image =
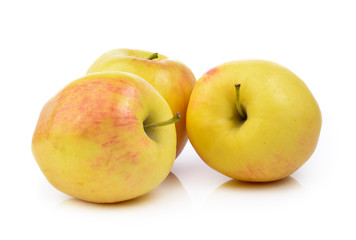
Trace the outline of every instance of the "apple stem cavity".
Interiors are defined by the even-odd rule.
[[[158,58],[158,53],[153,53],[148,57],[147,58],[148,60],[152,60]]]
[[[236,106],[239,114],[243,120],[246,120],[247,118],[247,116],[245,112],[244,112],[240,103],[240,90],[241,84],[235,84],[236,96]]]
[[[179,114],[180,113],[176,113],[172,118],[165,121],[163,121],[159,123],[152,123],[144,125],[144,129],[146,130],[151,128],[164,126],[175,123],[176,122],[180,120],[181,118]]]

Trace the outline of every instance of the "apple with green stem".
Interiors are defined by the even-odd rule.
[[[289,70],[278,64],[269,61],[259,60],[246,60],[229,62],[216,67],[207,72],[200,78],[195,86],[191,96],[187,112],[187,130],[189,139],[199,156],[212,168],[232,178],[244,181],[263,182],[278,180],[286,177],[293,173],[307,161],[316,148],[321,128],[321,112],[315,99],[305,83]]]
[[[172,60],[161,54],[141,50],[125,49],[115,49],[105,53],[96,60],[89,69],[87,73],[111,71],[120,71],[132,73],[146,80],[162,95],[169,105],[173,113],[179,112],[181,117],[180,121],[176,123],[177,146],[176,157],[180,154],[184,147],[187,141],[186,124],[186,111],[190,96],[196,80],[190,69],[180,62]]]
[[[130,73],[107,72],[105,73],[90,74],[71,83],[46,103],[42,110],[33,136],[32,145],[33,154],[40,168],[50,183],[59,190],[69,195],[86,201],[100,203],[111,203],[131,199],[146,194],[162,182],[170,172],[176,155],[176,133],[174,124],[179,118],[179,114],[173,116],[168,104],[154,88],[144,80]]]

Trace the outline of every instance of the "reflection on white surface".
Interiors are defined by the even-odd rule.
[[[115,203],[104,204],[92,203],[80,200],[72,197],[62,201],[57,205],[61,208],[67,208],[87,210],[102,211],[113,211],[117,210],[131,212],[133,211],[138,212],[153,211],[157,211],[158,207],[160,212],[165,209],[173,208],[186,207],[190,201],[186,191],[178,178],[171,172],[163,182],[155,189],[149,193],[131,200]]]
[[[280,205],[305,194],[306,192],[302,185],[293,177],[289,176],[287,178],[273,182],[261,183],[244,182],[236,180],[230,180],[224,183],[214,190],[207,200],[207,206],[212,205],[226,206],[246,209],[251,207],[253,208],[260,204],[278,204]]]

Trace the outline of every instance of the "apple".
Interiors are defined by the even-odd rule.
[[[141,50],[125,49],[115,49],[105,53],[96,60],[89,69],[87,73],[110,71],[118,71],[129,72],[141,77],[150,83],[163,97],[169,105],[173,113],[179,112],[181,117],[180,121],[176,123],[177,146],[176,157],[180,154],[184,147],[187,141],[186,124],[186,111],[190,96],[196,80],[190,69],[180,62],[168,59],[166,56],[159,54]]]
[[[206,164],[223,174],[241,181],[264,182],[278,180],[286,177],[293,173],[307,161],[316,148],[321,128],[321,113],[318,105],[312,94],[303,81],[285,67],[269,61],[259,60],[245,60],[225,63],[210,70],[201,77],[195,86],[191,96],[187,112],[187,130],[189,139],[197,153]]]
[[[59,190],[69,195],[86,201],[100,203],[111,203],[131,199],[146,194],[162,182],[170,172],[175,158],[176,150],[176,134],[174,122],[179,119],[177,115],[173,117],[168,104],[154,88],[144,80],[130,73],[108,72],[91,74],[72,82],[46,103],[41,112],[32,140],[32,148],[33,154],[40,168],[50,183]]]

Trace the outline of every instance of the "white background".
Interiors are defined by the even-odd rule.
[[[356,158],[355,154],[356,52],[356,9],[351,1],[192,1],[88,1],[5,1],[0,1],[0,82],[0,138],[1,158],[0,239],[236,239],[352,239],[356,239],[356,209],[355,184]],[[198,79],[208,69],[230,60],[258,58],[275,61],[287,67],[305,81],[319,103],[324,118],[318,147],[307,163],[291,176],[282,181],[266,184],[250,184],[233,181],[206,166],[189,143],[174,165],[171,175],[157,189],[145,196],[132,201],[108,205],[92,204],[74,199],[54,189],[43,176],[31,153],[31,140],[40,110],[46,101],[71,81],[84,75],[91,63],[103,53],[114,48],[132,48],[156,51],[187,64]]]

